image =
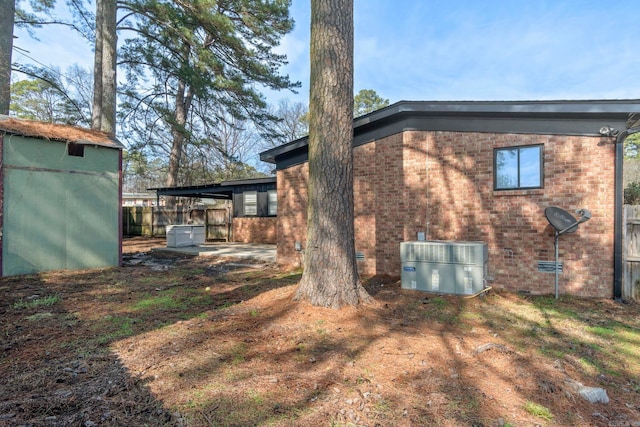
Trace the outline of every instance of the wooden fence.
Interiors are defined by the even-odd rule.
[[[123,208],[123,234],[129,236],[165,237],[166,233],[166,226],[177,224],[197,224],[206,226],[206,239],[231,241],[231,213],[230,208],[198,208],[192,209],[177,207],[172,208],[158,207],[135,207],[127,206]]]
[[[640,301],[640,206],[624,205],[624,212],[623,243],[624,277],[622,295],[623,299],[630,299]]]

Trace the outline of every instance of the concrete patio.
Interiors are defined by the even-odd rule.
[[[161,247],[153,248],[152,251],[180,253],[196,256],[212,256],[253,259],[271,263],[276,263],[276,245],[267,244],[251,243],[219,242],[213,242],[194,246],[178,247]]]

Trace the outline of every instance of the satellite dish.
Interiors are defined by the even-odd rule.
[[[558,298],[559,250],[558,244],[559,236],[565,233],[574,233],[578,228],[578,224],[588,221],[591,217],[591,212],[588,210],[583,208],[576,211],[576,213],[583,215],[578,221],[570,213],[560,208],[551,206],[545,209],[545,215],[548,221],[555,229],[555,297]]]
[[[550,224],[553,226],[558,234],[570,233],[574,233],[578,228],[578,221],[574,218],[572,214],[558,207],[551,206],[545,209],[545,215]]]

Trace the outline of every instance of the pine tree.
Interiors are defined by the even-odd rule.
[[[13,42],[13,35],[15,4],[15,0],[0,0],[0,27],[0,114],[9,115],[10,99],[11,71],[11,65]]]
[[[366,301],[370,298],[359,281],[355,257],[354,225],[353,158],[352,148],[353,132],[353,0],[311,0],[311,65],[310,88],[309,164],[307,238],[303,275],[296,294],[296,299],[304,299],[315,305],[337,308],[346,305],[356,305]]]
[[[281,0],[262,1],[250,0],[211,0],[165,2],[140,0],[127,3],[124,8],[132,15],[121,28],[137,33],[137,37],[126,40],[120,59],[127,67],[127,80],[125,109],[130,119],[143,120],[153,117],[151,131],[166,137],[166,151],[170,155],[166,186],[177,186],[185,145],[201,143],[197,133],[208,123],[214,124],[228,114],[239,120],[252,120],[258,122],[270,119],[266,111],[266,103],[257,88],[261,86],[277,90],[296,87],[288,78],[279,74],[278,69],[286,63],[286,57],[273,52],[281,37],[293,29],[293,22],[289,16],[289,1]],[[194,109],[194,104],[203,102],[216,104],[221,114]],[[158,137],[148,134],[148,141]]]
[[[116,68],[117,46],[116,21],[117,5],[115,0],[96,0],[96,35],[94,59],[94,85],[92,115],[92,128],[115,135],[116,129]]]

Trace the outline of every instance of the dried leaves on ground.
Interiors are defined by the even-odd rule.
[[[640,426],[640,306],[605,300],[585,300],[574,298],[531,297],[491,291],[485,296],[469,299],[402,290],[395,277],[366,277],[365,286],[376,302],[364,307],[335,310],[314,307],[291,300],[300,272],[279,270],[274,266],[242,259],[196,258],[148,252],[165,242],[128,238],[125,242],[125,267],[77,272],[55,272],[1,279],[0,425],[67,426],[250,426],[521,426],[544,425],[607,426]],[[597,393],[598,400],[591,404],[580,392]]]

